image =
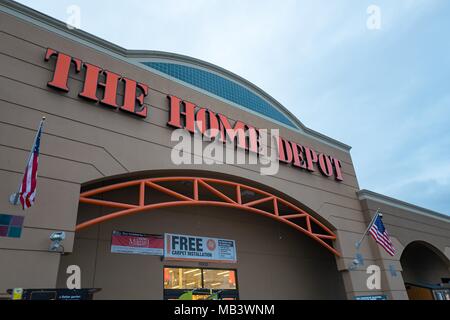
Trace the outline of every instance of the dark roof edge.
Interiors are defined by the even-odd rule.
[[[159,51],[147,50],[129,50],[101,38],[79,29],[69,29],[65,23],[38,11],[17,2],[10,0],[0,0],[0,5],[29,17],[40,21],[75,37],[80,38],[95,45],[127,58],[158,58],[172,59],[176,61],[180,61],[198,65],[211,70],[222,74],[250,88],[275,105],[291,119],[299,128],[312,137],[330,144],[348,152],[351,150],[351,146],[322,134],[307,127],[294,115],[285,107],[269,94],[251,82],[221,67],[205,61],[191,57],[179,54]]]
[[[445,221],[450,223],[450,216],[445,214],[434,211],[400,200],[365,189],[363,189],[357,192],[358,198],[359,200],[363,200],[367,199],[380,202],[380,203],[384,203],[391,206],[409,211],[419,214]]]

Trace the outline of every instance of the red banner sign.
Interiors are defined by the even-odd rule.
[[[111,248],[111,252],[116,253],[142,254],[145,255],[155,255],[162,256],[164,247],[164,240],[163,235],[157,235],[136,233],[120,231],[113,231],[112,235]]]

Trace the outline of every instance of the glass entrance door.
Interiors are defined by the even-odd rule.
[[[228,269],[215,269],[199,268],[177,267],[164,267],[164,299],[206,300],[207,299],[234,300],[238,299],[238,292],[237,285],[236,270]]]

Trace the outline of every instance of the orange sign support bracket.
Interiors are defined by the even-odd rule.
[[[119,210],[81,223],[76,226],[76,231],[116,218],[141,212],[146,212],[157,209],[184,206],[210,206],[235,208],[265,216],[290,226],[313,239],[337,256],[341,255],[327,240],[336,240],[336,236],[331,230],[318,220],[308,213],[294,204],[271,193],[246,185],[235,182],[211,178],[195,177],[159,177],[123,182],[80,193],[79,202],[118,209]],[[138,204],[132,204],[91,198],[110,191],[123,189],[138,185]],[[146,204],[145,199],[146,187],[156,190],[170,196],[173,200],[156,203]],[[192,197],[186,195],[174,190],[169,185],[161,186],[162,182],[192,182]],[[242,194],[243,190],[251,191],[256,195],[262,196],[262,198],[251,200],[244,203]],[[200,186],[214,196],[214,200],[202,200],[199,190]],[[220,186],[233,188],[235,197],[226,194],[217,187]],[[280,213],[280,205],[287,207],[291,211],[287,214]],[[271,202],[274,204],[268,208],[259,208],[255,206]]]

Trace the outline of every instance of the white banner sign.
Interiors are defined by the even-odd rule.
[[[236,254],[236,246],[234,240],[220,239],[216,238],[193,236],[187,235],[171,234],[165,233],[164,250],[164,255],[165,259],[180,260],[205,261],[227,263],[236,263],[237,259]]]

